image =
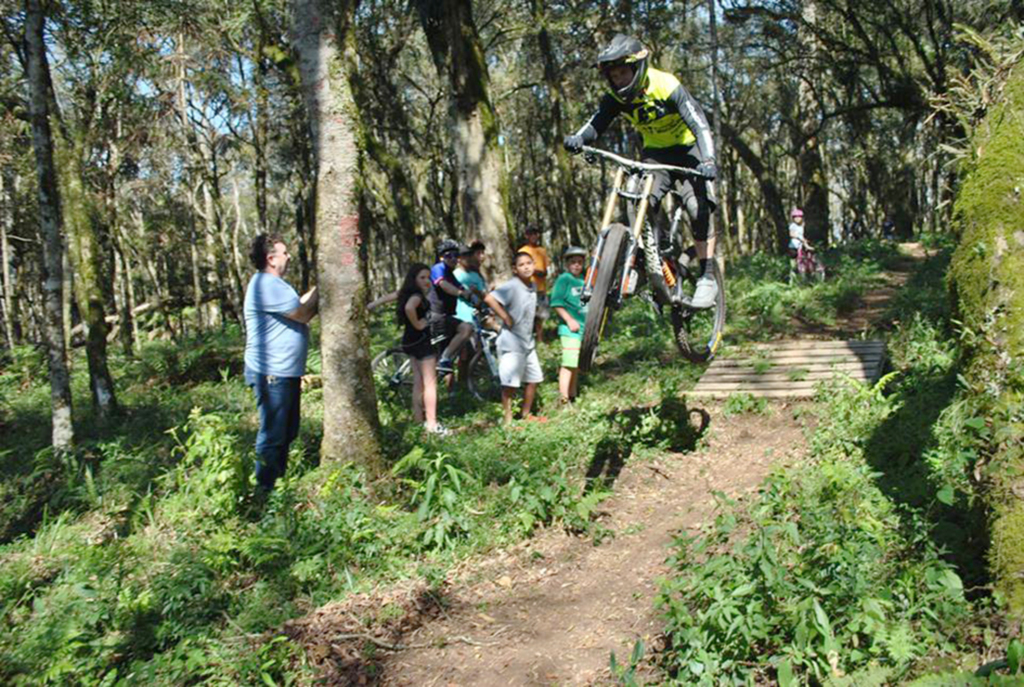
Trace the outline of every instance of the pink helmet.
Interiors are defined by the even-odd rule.
[[[804,214],[801,208],[793,208],[791,215],[792,218],[802,218]]]

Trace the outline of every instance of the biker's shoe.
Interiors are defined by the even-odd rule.
[[[712,307],[718,294],[718,285],[714,278],[708,275],[700,277],[697,281],[695,291],[690,303],[690,307],[696,309],[706,309]]]
[[[442,357],[438,360],[437,367],[437,372],[441,375],[446,375],[454,372],[454,364],[452,360],[448,358]]]

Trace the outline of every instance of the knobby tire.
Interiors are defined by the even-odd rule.
[[[673,307],[671,317],[674,336],[678,348],[683,357],[694,363],[705,363],[713,358],[722,340],[722,334],[725,324],[726,312],[724,280],[717,260],[711,259],[712,275],[718,286],[718,292],[713,307],[707,310],[694,310],[682,307]]]
[[[623,271],[623,252],[625,248],[625,238],[629,230],[622,224],[611,224],[608,229],[601,253],[598,257],[597,274],[591,296],[587,306],[587,313],[581,345],[579,366],[582,373],[587,373],[592,365],[601,336],[610,316],[610,308],[608,301],[611,290],[619,285]]]

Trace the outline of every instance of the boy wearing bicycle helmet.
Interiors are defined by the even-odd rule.
[[[559,381],[560,403],[566,404],[573,400],[577,394],[579,359],[587,308],[580,301],[584,286],[582,275],[587,252],[582,248],[570,246],[563,254],[565,270],[556,280],[550,299],[550,306],[561,320],[558,331],[562,347],[561,366],[559,372]]]
[[[717,173],[713,137],[703,110],[675,76],[648,66],[649,51],[635,38],[618,33],[599,54],[595,65],[607,82],[608,91],[601,100],[597,111],[584,126],[564,139],[564,146],[570,153],[580,153],[584,145],[595,141],[618,115],[623,115],[643,137],[642,158],[644,162],[694,168],[705,178],[700,179],[663,171],[655,173],[655,180],[650,199],[651,209],[656,213],[662,199],[675,181],[679,182],[682,199],[689,217],[702,272],[691,301],[693,308],[709,308],[714,304],[718,286],[712,275],[710,263],[714,256],[715,242],[711,214],[716,206],[713,181]]]

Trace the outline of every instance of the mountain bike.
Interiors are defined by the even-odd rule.
[[[467,343],[471,350],[468,367],[467,386],[469,391],[478,401],[500,400],[500,385],[497,346],[498,332],[489,324],[490,310],[484,309],[474,314],[474,334]],[[413,374],[410,357],[399,347],[392,347],[378,354],[371,363],[373,374],[378,383],[390,392],[407,398],[411,397]],[[442,379],[445,375],[439,374],[438,379]]]
[[[638,293],[644,284],[649,284],[654,305],[660,313],[668,307],[675,341],[682,356],[692,362],[702,363],[712,360],[721,342],[726,312],[724,282],[717,260],[711,261],[712,275],[718,284],[718,294],[712,307],[704,309],[691,308],[690,297],[697,280],[701,276],[695,248],[681,249],[680,225],[684,211],[677,190],[672,191],[678,200],[665,237],[659,222],[648,216],[649,199],[654,181],[654,172],[667,171],[698,178],[703,177],[694,169],[635,161],[601,149],[583,146],[584,159],[593,164],[600,157],[615,163],[618,167],[606,204],[599,236],[587,270],[581,300],[587,304],[587,314],[581,346],[580,369],[586,373],[593,363],[600,340],[610,320],[612,312],[622,306],[626,298]],[[621,200],[626,200],[626,219],[630,225],[612,221]]]
[[[824,265],[818,257],[813,249],[802,245],[797,251],[795,262],[796,275],[807,280],[821,282],[825,280],[826,272]]]

